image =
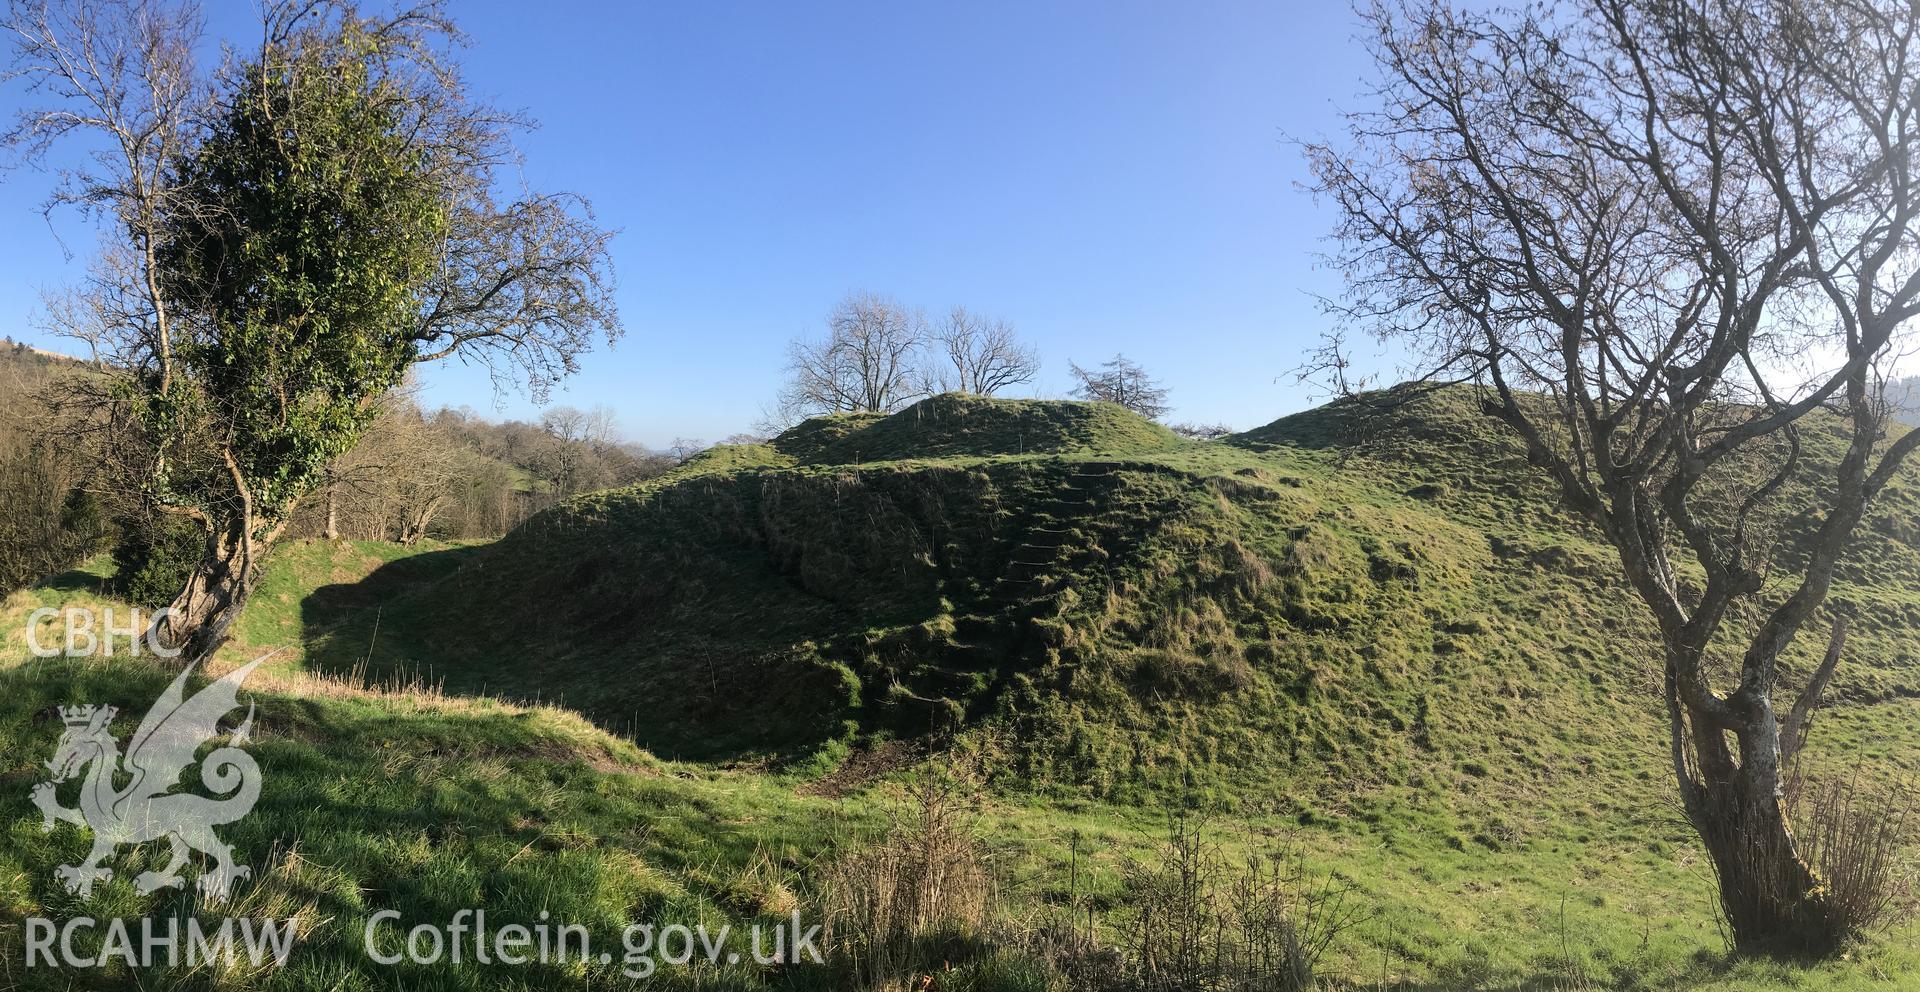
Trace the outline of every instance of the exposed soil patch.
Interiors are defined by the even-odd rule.
[[[921,757],[923,749],[910,742],[900,741],[888,741],[876,747],[853,754],[835,770],[827,775],[801,786],[797,791],[801,796],[815,796],[827,798],[841,798],[859,789],[874,780],[911,765]]]

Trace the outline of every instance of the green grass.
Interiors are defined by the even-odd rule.
[[[770,446],[805,463],[838,464],[966,456],[1091,453],[1109,457],[1175,448],[1183,442],[1171,430],[1108,403],[1000,399],[949,392],[926,399],[885,418],[871,414],[840,415],[810,420],[774,439]]]
[[[816,420],[767,446],[719,448],[658,481],[572,500],[491,546],[417,548],[316,542],[279,549],[223,665],[282,647],[262,691],[268,797],[237,843],[258,864],[298,840],[301,859],[262,891],[342,922],[307,966],[239,985],[373,987],[344,935],[375,906],[431,915],[483,894],[488,906],[562,905],[599,927],[654,913],[752,916],[729,892],[767,850],[796,871],[875,820],[877,785],[825,800],[804,787],[863,749],[905,737],[933,746],[933,767],[977,758],[991,774],[987,825],[1010,913],[1059,913],[1071,857],[1112,936],[1126,925],[1125,865],[1148,855],[1173,810],[1203,811],[1230,847],[1249,830],[1294,834],[1374,912],[1335,949],[1328,972],[1350,988],[1561,989],[1576,971],[1611,989],[1885,989],[1920,980],[1911,926],[1872,940],[1844,962],[1802,970],[1726,959],[1711,914],[1709,873],[1668,784],[1647,620],[1615,579],[1611,553],[1561,511],[1508,444],[1455,393],[1385,412],[1338,404],[1212,444],[1180,442],[1104,407],[937,398],[917,414]],[[1813,737],[1819,761],[1889,779],[1920,762],[1920,688],[1910,635],[1920,624],[1920,557],[1912,547],[1914,488],[1897,488],[1835,596],[1855,617],[1854,650]],[[0,913],[73,909],[48,874],[80,838],[39,835],[24,793],[52,739],[32,714],[58,702],[113,701],[138,711],[165,679],[138,666],[20,662],[0,688],[0,773],[11,777]],[[98,571],[19,593],[0,610],[15,657],[20,623],[33,606],[88,600]],[[408,987],[475,987],[491,981],[597,988],[608,976],[583,972],[413,975]],[[1033,448],[1015,439],[1042,423],[1063,439]],[[1819,645],[1801,644],[1789,667],[1804,673]],[[426,681],[447,694],[374,691]],[[1022,963],[980,965],[1013,983]]]
[[[589,928],[596,946],[616,949],[628,920],[750,922],[758,911],[732,888],[761,851],[774,858],[822,849],[839,816],[768,781],[665,765],[563,711],[363,692],[305,682],[263,681],[250,695],[258,707],[254,752],[266,778],[261,800],[251,815],[221,831],[256,871],[231,908],[216,914],[179,894],[136,895],[129,879],[164,860],[164,846],[121,860],[118,875],[81,902],[54,883],[52,868],[84,856],[90,837],[73,826],[42,834],[37,816],[21,799],[61,727],[34,714],[76,698],[112,704],[138,715],[164,687],[167,675],[151,666],[124,662],[37,662],[0,673],[7,704],[0,722],[0,766],[9,769],[8,817],[0,844],[0,972],[36,987],[132,987],[367,988],[515,988],[600,987],[618,981],[618,965],[405,967],[376,976],[359,943],[368,919],[377,909],[397,909],[408,922],[448,922],[459,909],[483,906],[497,919],[533,922],[542,914]],[[205,918],[230,915],[301,919],[303,934],[289,968],[258,976],[176,970],[21,972],[19,919],[28,915],[173,916],[197,911]]]

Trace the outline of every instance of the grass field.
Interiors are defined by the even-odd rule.
[[[1920,984],[1919,930],[1902,923],[1831,964],[1801,967],[1728,959],[1713,916],[1710,873],[1668,784],[1646,622],[1615,581],[1608,553],[1556,508],[1492,429],[1448,394],[1390,412],[1325,408],[1217,443],[1186,443],[1108,407],[947,399],[911,415],[815,422],[767,446],[717,449],[660,481],[577,499],[489,546],[296,543],[280,549],[217,669],[279,651],[251,681],[264,797],[225,837],[260,874],[240,889],[243,905],[310,924],[286,969],[138,974],[143,988],[626,988],[618,963],[543,969],[444,965],[391,974],[364,961],[358,935],[376,910],[437,922],[466,906],[580,922],[610,947],[627,920],[766,922],[829,904],[820,879],[892,822],[900,783],[963,766],[981,771],[977,832],[994,889],[991,935],[954,945],[930,988],[1067,988],[1032,936],[1092,926],[1100,944],[1124,947],[1141,924],[1140,866],[1159,864],[1172,817],[1196,818],[1228,858],[1281,841],[1305,851],[1314,879],[1339,879],[1359,915],[1321,960],[1322,983],[1346,989],[1897,989]],[[76,827],[43,834],[27,796],[60,731],[48,708],[82,701],[119,705],[125,731],[172,676],[145,660],[31,660],[21,631],[38,606],[106,605],[99,570],[60,577],[0,605],[0,927],[0,986],[126,988],[129,975],[24,971],[17,931],[24,917],[192,912],[179,895],[138,896],[126,880],[164,851],[141,851],[83,905],[52,878],[88,846]],[[1920,578],[1912,487],[1898,488],[1855,552],[1834,607],[1854,617],[1854,649],[1814,734],[1815,770],[1896,782],[1920,761]],[[645,987],[845,987],[847,970],[834,966],[668,970]],[[1818,645],[1797,645],[1792,661],[1803,673]]]

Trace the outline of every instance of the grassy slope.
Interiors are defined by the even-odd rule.
[[[251,975],[228,970],[23,971],[20,918],[31,915],[111,917],[182,914],[196,909],[181,894],[136,895],[131,877],[164,861],[164,846],[117,862],[118,875],[83,903],[55,884],[51,869],[85,854],[90,836],[67,825],[47,835],[25,797],[61,731],[49,709],[81,700],[119,706],[128,725],[157,697],[173,673],[127,659],[26,660],[21,634],[28,612],[44,604],[108,607],[76,576],[8,598],[0,612],[9,634],[0,681],[0,780],[7,782],[0,834],[0,987],[187,988],[414,989],[600,987],[623,984],[617,964],[538,968],[465,965],[387,971],[369,967],[359,947],[369,914],[392,907],[411,921],[445,922],[458,910],[484,904],[497,917],[532,922],[542,913],[588,926],[598,947],[618,949],[620,929],[629,920],[741,922],[788,912],[793,896],[782,882],[789,864],[849,828],[844,812],[823,801],[797,798],[785,781],[664,763],[564,710],[443,696],[418,686],[387,692],[275,669],[254,674],[246,689],[258,708],[252,751],[263,769],[264,790],[253,814],[221,831],[256,872],[228,914],[300,918],[305,933],[287,970]],[[275,565],[268,589],[324,563],[326,575],[337,575],[370,558],[399,558],[398,548],[294,548]],[[247,636],[263,635],[270,609],[255,609]]]
[[[1493,431],[1449,396],[1380,424],[1349,409],[1298,416],[1219,445],[1137,444],[1151,426],[1098,406],[1105,423],[1062,451],[847,464],[755,458],[756,449],[724,449],[659,481],[576,500],[489,549],[470,551],[450,579],[386,607],[396,630],[435,630],[433,645],[375,644],[373,666],[444,673],[449,689],[561,700],[663,752],[711,759],[803,756],[826,745],[961,728],[1017,735],[1022,775],[1060,793],[1112,799],[1175,794],[1221,803],[1281,784],[1304,813],[1303,781],[1351,806],[1354,783],[1452,793],[1454,772],[1618,766],[1618,742],[1638,740],[1653,712],[1644,661],[1656,655],[1642,614],[1613,580],[1612,554],[1564,517]],[[1920,695],[1920,671],[1903,635],[1920,621],[1920,557],[1904,539],[1914,503],[1904,487],[1874,524],[1839,593],[1856,623],[1857,658],[1834,689],[1841,699],[1865,703]],[[316,664],[345,669],[378,640],[364,618],[328,634]],[[926,430],[927,415],[859,420],[826,448],[880,431]],[[1049,405],[979,402],[1001,426]],[[948,413],[970,443],[1005,436]],[[1802,644],[1790,661],[1804,670],[1817,644]],[[1085,454],[1081,444],[1117,448],[1122,454]],[[1088,407],[1056,403],[1063,420]],[[1569,728],[1568,713],[1598,714]]]
[[[1165,807],[1190,803],[1222,811],[1229,828],[1308,824],[1306,842],[1381,910],[1341,951],[1337,970],[1358,981],[1386,973],[1439,988],[1501,987],[1561,975],[1563,947],[1615,984],[1644,988],[1868,988],[1920,974],[1905,933],[1862,950],[1853,963],[1806,972],[1719,962],[1702,865],[1665,785],[1644,621],[1612,582],[1606,553],[1558,514],[1491,431],[1446,396],[1383,424],[1348,409],[1301,415],[1222,444],[1130,447],[1128,456],[1032,453],[852,466],[821,464],[819,453],[887,422],[855,423],[809,453],[715,454],[662,481],[578,501],[488,549],[436,549],[400,560],[380,545],[287,550],[241,629],[242,650],[292,643],[263,718],[286,721],[262,765],[319,790],[335,779],[372,786],[331,792],[338,818],[311,840],[301,798],[251,825],[240,846],[258,861],[289,836],[334,870],[341,919],[400,897],[381,849],[414,838],[435,892],[497,893],[587,872],[581,911],[611,919],[634,876],[663,876],[686,912],[715,900],[701,880],[744,871],[752,843],[819,850],[826,810],[861,814],[869,803],[798,798],[793,787],[862,743],[935,728],[1008,770],[992,819],[1019,902],[1054,898],[1071,834],[1109,890]],[[1905,634],[1918,621],[1911,548],[1887,542],[1907,505],[1901,492],[1843,593],[1863,615],[1842,702],[1815,733],[1825,753],[1881,769],[1910,768],[1920,751]],[[152,698],[155,676],[35,663],[9,675],[0,773],[29,780],[50,740],[26,716],[49,701]],[[296,672],[356,670],[397,682],[424,671],[454,692],[560,697],[661,751],[708,759],[661,778],[655,761],[554,711],[345,691]],[[71,852],[38,841],[18,792],[13,911],[59,902],[46,869]],[[86,595],[71,581],[9,600],[9,631],[33,603]],[[1015,567],[1042,533],[1065,548],[1044,569]],[[551,824],[528,832],[512,812],[537,795]],[[715,767],[766,756],[784,763],[771,775]],[[403,804],[422,793],[449,797],[424,818]],[[619,826],[628,819],[679,827],[663,837]],[[387,841],[364,836],[368,822],[401,824]],[[418,775],[397,754],[429,756]],[[549,852],[538,836],[577,838]]]

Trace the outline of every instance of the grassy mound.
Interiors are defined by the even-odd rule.
[[[808,462],[820,460],[821,454],[845,438],[858,435],[872,425],[886,419],[886,415],[875,413],[839,413],[809,418],[772,439],[770,448],[795,460]]]
[[[950,400],[972,413],[944,438],[994,436],[981,423],[1112,412],[1109,407],[936,398],[925,411],[806,428],[820,443],[806,459],[715,459],[639,487],[581,498],[476,553],[444,580],[384,607],[388,630],[434,630],[431,644],[346,623],[319,640],[317,667],[431,673],[451,690],[560,701],[666,755],[721,761],[771,760],[825,770],[847,753],[899,737],[1007,741],[1006,774],[1038,793],[1114,800],[1245,805],[1273,795],[1296,817],[1386,816],[1436,802],[1453,834],[1500,837],[1458,794],[1464,786],[1523,795],[1512,774],[1579,764],[1634,790],[1662,776],[1641,745],[1660,719],[1644,673],[1658,650],[1643,612],[1616,579],[1612,552],[1568,516],[1460,391],[1396,405],[1340,403],[1213,445],[1178,444],[1132,455],[994,454],[836,464],[819,461],[865,437],[931,436]],[[1920,616],[1920,559],[1900,535],[1912,519],[1911,487],[1900,488],[1853,561],[1835,607],[1852,612],[1861,657],[1833,687],[1837,697],[1866,704],[1920,694],[1920,667],[1905,637]],[[1801,644],[1788,660],[1804,672],[1819,644]]]
[[[1004,455],[1089,453],[1112,457],[1169,449],[1184,443],[1171,431],[1114,404],[1045,400],[1014,400],[950,393],[928,398],[890,416],[846,414],[811,419],[773,439],[772,447],[806,464],[849,464],[900,460]]]

